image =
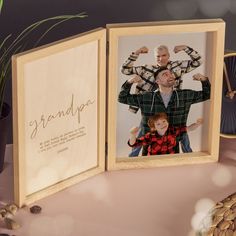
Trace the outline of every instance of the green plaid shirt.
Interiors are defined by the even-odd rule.
[[[141,109],[142,117],[142,121],[144,134],[150,131],[149,127],[147,123],[149,117],[157,113],[164,112],[168,115],[169,123],[172,126],[186,126],[186,124],[190,108],[192,104],[201,102],[210,99],[210,84],[209,79],[205,81],[201,81],[202,85],[202,91],[196,91],[188,89],[180,90],[174,90],[172,94],[171,98],[166,109],[159,91],[150,92],[146,92],[142,94],[130,94],[130,90],[132,85],[126,81],[122,86],[121,90],[119,94],[118,101],[121,103],[138,107]]]

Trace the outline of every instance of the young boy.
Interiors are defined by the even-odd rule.
[[[179,141],[181,134],[186,133],[189,129],[189,131],[196,129],[202,123],[202,119],[198,119],[196,123],[190,125],[188,129],[186,126],[182,127],[177,127],[169,126],[167,114],[165,113],[157,113],[157,114],[149,118],[148,123],[151,131],[139,138],[136,138],[139,128],[135,127],[130,130],[131,136],[128,142],[129,147],[144,146],[148,145],[148,155],[153,155],[170,154],[179,153]]]

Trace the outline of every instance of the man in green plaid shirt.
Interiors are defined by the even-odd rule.
[[[131,87],[133,83],[138,83],[141,79],[137,76],[126,81],[122,86],[119,95],[118,101],[125,104],[135,106],[141,109],[142,119],[142,125],[141,129],[144,134],[149,132],[148,119],[151,115],[152,116],[157,113],[164,112],[168,115],[170,125],[175,126],[186,126],[188,116],[190,108],[192,104],[201,102],[210,99],[210,83],[207,77],[200,74],[194,74],[193,79],[202,83],[202,91],[196,91],[188,89],[178,90],[174,90],[175,79],[174,75],[170,70],[165,67],[161,67],[155,74],[156,82],[158,85],[159,89],[155,91],[151,92],[147,92],[142,94],[130,94]],[[144,147],[142,154],[147,156],[147,151]]]

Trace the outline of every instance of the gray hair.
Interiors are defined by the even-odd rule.
[[[158,55],[157,54],[157,51],[160,51],[158,50],[162,51],[163,51],[163,50],[168,52],[169,55],[169,50],[167,46],[165,45],[161,45],[154,48],[154,56]]]

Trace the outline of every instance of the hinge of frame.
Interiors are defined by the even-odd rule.
[[[109,169],[108,168],[108,144],[109,143],[105,142],[105,170]]]
[[[109,143],[105,142],[105,157],[107,157],[108,151],[108,144]]]
[[[106,55],[109,55],[109,41],[107,41],[106,44]]]

